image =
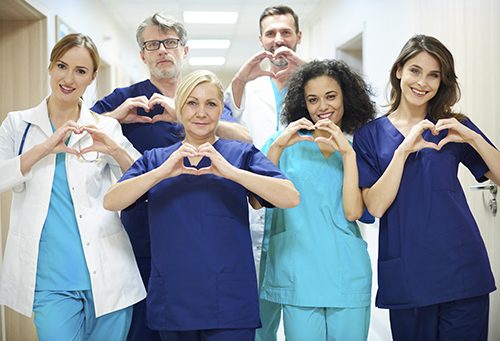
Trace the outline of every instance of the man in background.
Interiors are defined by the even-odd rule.
[[[286,92],[286,83],[289,78],[304,61],[296,53],[297,46],[301,41],[302,34],[299,28],[299,20],[297,14],[288,6],[281,5],[265,8],[259,19],[260,27],[260,33],[259,40],[264,50],[254,55],[242,66],[233,79],[225,94],[225,102],[230,108],[235,119],[249,129],[253,142],[260,150],[268,138],[280,129],[280,115],[282,103]],[[276,335],[281,315],[281,305],[260,299],[260,309],[262,328],[257,330],[256,339],[266,341],[276,340]],[[250,225],[252,237],[254,255],[257,271],[262,273],[265,266],[266,246],[262,245],[264,229],[264,209],[254,210],[250,208]],[[267,59],[270,63],[270,70],[263,69],[261,63]],[[262,253],[262,265],[260,263]]]
[[[115,89],[111,94],[96,102],[92,108],[95,112],[113,117],[120,122],[124,134],[141,154],[146,150],[158,147],[165,147],[182,140],[182,127],[176,121],[174,97],[177,86],[180,82],[182,65],[189,52],[186,29],[182,23],[172,18],[156,13],[144,20],[137,29],[136,37],[140,50],[140,58],[148,66],[150,78],[125,88]],[[147,200],[143,198],[121,213],[122,222],[129,235],[143,280],[147,288],[151,269],[151,263]],[[133,317],[128,340],[139,341],[160,341],[159,332],[147,329],[146,314],[146,300],[134,305]],[[221,119],[226,120],[220,123],[217,132],[220,137],[250,141],[247,130],[239,124],[228,121],[232,119],[226,107]]]

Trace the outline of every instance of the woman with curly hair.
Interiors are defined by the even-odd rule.
[[[380,219],[377,307],[389,309],[393,340],[487,340],[488,330],[489,293],[496,289],[486,250],[477,225],[468,205],[457,174],[459,164],[463,163],[480,182],[490,179],[500,184],[500,154],[480,130],[466,116],[455,113],[451,107],[461,98],[452,54],[438,39],[424,35],[416,35],[406,43],[393,65],[390,73],[391,97],[389,112],[358,130],[354,138],[354,146],[358,159],[362,195],[369,211]]]
[[[360,76],[353,72],[345,63],[334,60],[308,62],[290,79],[282,116],[287,128],[270,138],[263,149],[271,159],[295,185],[301,196],[301,202],[297,207],[289,209],[271,209],[266,211],[266,223],[261,270],[261,298],[264,302],[263,307],[270,301],[281,305],[283,310],[284,327],[287,340],[366,340],[370,318],[371,268],[366,244],[355,221],[361,217],[364,207],[358,183],[358,176],[355,152],[345,134],[351,134],[375,116],[375,110],[368,87]],[[261,311],[263,327],[274,332],[276,319],[271,319],[266,311]]]

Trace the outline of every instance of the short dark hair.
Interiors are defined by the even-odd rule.
[[[265,17],[278,15],[282,15],[291,14],[294,19],[296,33],[299,33],[299,20],[298,16],[293,10],[293,9],[288,6],[284,5],[275,5],[277,6],[272,6],[265,8],[261,15],[259,19],[259,28],[261,35],[262,33],[262,21],[263,21]]]
[[[306,85],[310,80],[323,76],[327,76],[337,81],[342,91],[343,97],[344,112],[340,129],[344,132],[351,134],[367,122],[375,117],[376,113],[375,103],[369,98],[372,94],[371,90],[367,83],[345,63],[341,61],[330,59],[324,60],[314,60],[303,65],[297,72],[292,75],[287,84],[287,93],[284,102],[284,107],[282,113],[282,120],[284,124],[288,124],[299,119],[304,117],[310,120],[310,115],[307,109],[305,98],[304,89]]]

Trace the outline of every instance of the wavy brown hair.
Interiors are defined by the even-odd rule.
[[[396,74],[398,69],[403,67],[407,61],[422,52],[426,52],[433,56],[439,63],[441,70],[441,82],[438,90],[436,94],[428,103],[427,114],[435,120],[454,117],[462,120],[465,116],[459,113],[453,112],[452,107],[459,101],[461,94],[455,71],[454,63],[454,59],[450,51],[437,39],[431,36],[422,35],[416,35],[409,39],[400,52],[391,69],[390,76],[390,98],[388,114],[392,113],[399,107],[402,96],[402,92],[400,84],[401,80],[397,78]]]

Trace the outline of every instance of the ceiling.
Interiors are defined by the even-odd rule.
[[[216,72],[221,69],[228,70],[236,70],[251,56],[261,49],[258,39],[259,31],[258,20],[264,8],[281,3],[258,0],[157,0],[98,0],[108,9],[109,14],[120,27],[126,35],[135,40],[135,30],[143,19],[156,12],[162,12],[182,21],[182,11],[235,11],[240,13],[237,23],[232,25],[226,24],[185,24],[188,32],[188,39],[228,39],[232,42],[227,50],[208,50],[190,49],[190,57],[226,57],[226,64],[220,67],[209,67]],[[307,21],[321,0],[290,0],[285,3],[292,8],[299,15],[299,24]],[[190,68],[186,62],[185,68],[188,72]]]

